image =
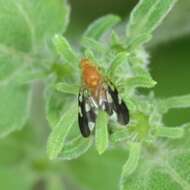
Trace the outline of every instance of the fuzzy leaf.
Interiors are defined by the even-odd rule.
[[[69,110],[65,113],[63,115],[58,122],[52,131],[48,139],[47,149],[48,155],[50,159],[54,159],[57,158],[57,157],[63,148],[64,147],[66,138],[71,129],[71,128],[76,120],[77,116],[76,118],[77,111],[77,107],[74,103],[74,106],[72,105]]]
[[[162,43],[170,42],[170,41],[178,39],[183,37],[187,37],[189,35],[190,31],[189,17],[190,1],[178,1],[175,6],[167,17],[161,24],[155,32],[154,37],[150,42],[148,45],[149,46],[154,46],[158,45]]]
[[[56,89],[61,92],[75,95],[78,95],[79,91],[79,86],[78,85],[70,84],[62,82],[56,84]]]
[[[63,56],[63,57],[68,63],[72,64],[76,64],[78,61],[77,55],[76,54],[72,48],[71,47],[67,40],[62,36],[60,35],[55,35],[54,39],[53,40],[54,44],[58,54]]]
[[[141,34],[143,35],[138,35],[137,37],[132,40],[134,41],[132,41],[128,44],[127,45],[127,50],[130,52],[136,49],[137,47],[138,49],[139,44],[142,44],[147,42],[151,40],[150,39],[153,37],[149,34]]]
[[[59,120],[65,112],[70,109],[71,103],[72,102],[76,102],[76,100],[72,98],[75,98],[69,94],[64,94],[63,96],[63,93],[55,90],[55,85],[54,81],[48,81],[47,83],[47,87],[45,91],[45,100],[46,104],[45,106],[47,119],[51,128],[54,128],[58,122]],[[64,99],[63,97],[64,95]]]
[[[97,52],[104,52],[104,48],[102,44],[101,43],[97,41],[92,38],[87,37],[83,37],[81,41],[81,45],[86,48],[89,49],[93,50]]]
[[[125,63],[126,62],[129,55],[127,52],[120,52],[122,53],[118,53],[114,59],[112,61],[110,67],[108,71],[108,75],[111,77],[116,71],[117,69],[120,65]]]
[[[165,99],[160,102],[160,108],[163,112],[167,112],[169,109],[176,108],[186,108],[190,107],[190,95],[184,95],[182,96],[171,97],[166,99]]]
[[[6,84],[8,85],[0,85],[0,103],[1,107],[0,112],[0,137],[3,137],[7,135],[12,132],[12,131],[21,129],[24,125],[27,119],[28,119],[30,99],[30,94],[29,90],[27,86],[15,86],[11,84]]]
[[[136,38],[142,38],[139,36],[144,35],[142,36],[151,35],[153,31],[160,23],[168,13],[174,5],[176,1],[177,0],[164,0],[166,1],[158,0],[153,1],[151,0],[140,0],[139,2],[131,14],[129,21],[129,23],[127,26],[127,39],[130,44],[136,43]],[[139,41],[139,45],[144,44],[142,43],[147,42],[147,38],[145,38],[145,41],[141,40]]]
[[[123,184],[124,184],[128,176],[132,174],[136,169],[137,168],[140,157],[141,149],[141,144],[139,143],[131,143],[129,147],[129,157],[127,161],[124,165],[122,169],[122,172],[120,180],[120,189],[123,190],[124,188]]]
[[[102,111],[100,111],[97,117],[96,122],[95,130],[96,148],[99,154],[102,154],[107,148],[109,144],[108,133],[108,118],[109,120],[107,113]]]
[[[160,141],[155,142],[154,146],[148,146],[145,152],[143,152],[138,166],[136,171],[127,178],[124,185],[124,189],[137,190],[143,189],[150,190],[164,189],[165,190],[173,189],[176,190],[188,190],[190,187],[190,182],[189,175],[190,169],[189,164],[190,158],[189,143],[189,139],[190,129],[189,125],[186,125],[184,135],[182,138],[172,140],[168,140],[167,143]]]
[[[24,52],[28,52],[32,48],[38,44],[43,43],[45,39],[52,36],[55,32],[63,32],[66,28],[68,21],[69,8],[64,1],[54,0],[43,0],[39,1],[35,0],[30,2],[19,0],[20,1],[9,0],[5,2],[5,1],[0,0],[0,14],[1,18],[0,35],[0,42],[5,45]]]
[[[131,133],[130,132],[128,129],[124,128],[121,129],[119,129],[115,131],[114,132],[111,136],[111,139],[110,139],[113,144],[114,142],[114,144],[122,141],[126,141],[130,139],[135,135]]]
[[[55,32],[63,32],[66,28],[68,22],[68,18],[69,9],[65,1],[53,0],[30,1],[17,0],[19,1],[10,0],[4,1],[0,0],[0,77],[0,95],[1,99],[0,124],[0,137],[4,136],[14,131],[22,128],[28,116],[30,86],[25,86],[21,84],[40,76],[41,77],[45,72],[38,73],[30,72],[35,70],[34,62],[36,62],[36,53],[39,57],[43,57],[40,53],[45,49],[47,49],[47,42]],[[42,64],[42,60],[38,61],[38,65]]]
[[[102,17],[97,20],[94,21],[87,29],[84,34],[85,37],[89,37],[94,39],[97,40],[107,31],[115,25],[119,23],[120,19],[118,16],[112,15],[109,15]]]
[[[63,150],[60,154],[58,158],[62,160],[70,160],[75,159],[79,157],[88,151],[88,150],[92,145],[93,142],[93,138],[84,138],[80,136],[78,137],[77,137],[72,140],[68,143],[67,143],[63,149]]]
[[[133,78],[128,78],[125,83],[127,89],[132,89],[140,87],[145,88],[151,88],[153,87],[158,83],[150,78],[142,77],[131,77]]]
[[[154,134],[157,136],[161,137],[174,138],[174,139],[178,138],[182,138],[184,134],[184,129],[179,127],[157,127],[155,130]]]

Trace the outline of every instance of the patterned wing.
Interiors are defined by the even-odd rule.
[[[117,89],[115,88],[112,89],[109,85],[108,87],[108,96],[111,96],[112,102],[112,104],[110,101],[113,110],[116,114],[117,116],[117,120],[120,124],[124,125],[128,124],[129,120],[129,111],[125,103],[121,98],[118,93]]]
[[[84,91],[80,91],[78,98],[79,111],[78,116],[78,122],[81,134],[83,135],[81,136],[87,137],[89,136],[95,125],[96,117],[95,107],[93,105],[91,101],[90,97],[85,95]]]

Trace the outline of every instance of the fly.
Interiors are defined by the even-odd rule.
[[[119,95],[118,91],[117,90],[111,83],[107,82],[101,73],[101,72],[94,63],[90,62],[92,61],[88,59],[82,59],[80,63],[81,67],[82,79],[82,86],[78,96],[78,103],[79,107],[78,120],[79,126],[81,133],[84,137],[88,137],[94,129],[97,115],[98,114],[98,110],[104,110],[111,118],[114,114],[118,120],[116,121],[122,125],[124,125],[128,124],[129,120],[129,111],[124,101]]]

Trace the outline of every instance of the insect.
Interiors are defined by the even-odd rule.
[[[80,64],[81,68],[82,80],[82,86],[79,93],[78,98],[79,111],[78,116],[78,120],[79,126],[81,133],[84,137],[88,137],[94,129],[97,115],[100,109],[105,111],[111,117],[115,116],[120,124],[125,125],[129,122],[129,112],[127,107],[125,103],[121,98],[118,93],[117,89],[114,87],[112,83],[108,82],[102,74],[100,70],[91,60],[86,58],[81,60]]]

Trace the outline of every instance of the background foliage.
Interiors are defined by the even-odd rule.
[[[128,131],[116,133],[110,140],[110,148],[106,150],[108,146],[107,135],[102,131],[98,131],[106,137],[98,136],[100,144],[93,145],[93,138],[85,139],[81,138],[76,124],[77,112],[77,102],[68,103],[74,101],[79,88],[79,71],[77,65],[81,55],[78,50],[80,45],[87,49],[83,55],[93,56],[92,51],[95,55],[94,59],[98,60],[97,55],[104,54],[105,49],[97,39],[106,26],[109,28],[121,20],[116,16],[106,17],[99,32],[97,25],[93,25],[92,30],[88,29],[80,43],[79,39],[89,23],[93,20],[108,13],[121,15],[124,23],[116,26],[115,30],[124,36],[126,22],[130,13],[138,1],[96,1],[69,1],[72,9],[69,26],[67,30],[70,9],[64,0],[37,0],[28,1],[0,0],[0,112],[0,187],[7,190],[48,189],[64,190],[81,189],[93,190],[118,189],[120,184],[120,189],[167,189],[186,190],[190,189],[189,164],[190,160],[189,143],[189,111],[190,100],[189,96],[182,96],[189,93],[189,67],[188,63],[189,55],[189,34],[190,30],[189,19],[190,2],[186,1],[178,1],[175,6],[160,26],[152,33],[155,27],[154,20],[160,13],[165,14],[174,1],[170,0],[164,1],[157,0],[155,7],[149,0],[145,0],[141,11],[133,12],[133,25],[131,19],[129,26],[131,30],[127,32],[127,42],[136,41],[128,48],[135,52],[142,52],[140,46],[153,35],[152,39],[145,45],[150,57],[149,71],[157,84],[153,89],[156,99],[149,95],[149,90],[140,89],[135,93],[138,97],[135,106],[144,107],[143,101],[149,105],[155,105],[154,100],[158,101],[161,113],[165,113],[165,109],[183,107],[179,109],[172,109],[164,115],[165,128],[155,128],[154,134],[159,139],[144,139],[142,144],[132,138]],[[144,129],[148,126],[146,117],[137,117],[134,111],[134,118],[138,121],[137,130]],[[128,59],[128,54],[120,54],[114,63],[119,65],[122,60]],[[144,83],[144,87],[149,84],[151,88],[155,84],[152,80]],[[153,121],[159,121],[159,115],[154,115]],[[129,106],[133,109],[133,103],[129,97]],[[147,21],[143,16],[144,12],[148,14]],[[123,140],[121,144],[115,144],[117,140]],[[66,139],[69,130],[71,130],[71,135]],[[169,97],[181,96],[179,98],[169,99]],[[105,33],[104,39],[111,34]],[[100,156],[96,151],[95,146],[99,153],[104,153]],[[61,37],[64,31],[66,38]],[[105,63],[104,55],[101,62]],[[76,72],[71,72],[74,66]],[[144,141],[150,140],[151,144]],[[137,85],[133,81],[132,86]],[[144,134],[143,130],[139,133]]]

